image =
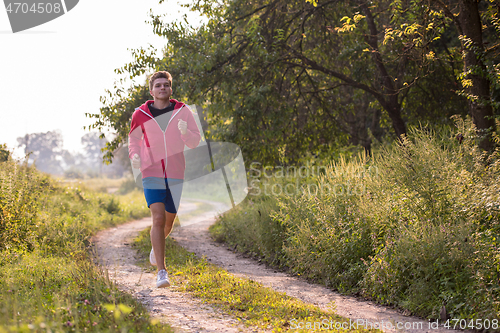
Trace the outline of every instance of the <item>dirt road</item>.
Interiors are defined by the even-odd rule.
[[[413,317],[404,316],[396,311],[373,303],[341,295],[321,286],[308,283],[300,278],[288,276],[284,273],[268,268],[252,259],[243,257],[212,241],[208,234],[208,228],[215,220],[216,213],[224,210],[224,204],[203,200],[199,200],[213,205],[213,210],[197,217],[197,223],[180,223],[186,226],[175,229],[171,235],[180,245],[199,256],[206,256],[209,261],[238,276],[250,278],[278,291],[284,292],[291,296],[326,309],[334,302],[337,314],[352,319],[353,325],[361,328],[379,325],[386,332],[402,331],[414,333],[430,332],[438,333],[451,331],[441,327],[435,328],[428,321]],[[188,294],[176,291],[175,286],[167,289],[155,289],[155,274],[146,272],[141,268],[135,265],[136,253],[129,245],[138,232],[151,225],[150,217],[103,231],[93,238],[101,262],[109,270],[110,276],[120,288],[132,294],[148,307],[153,316],[169,323],[179,332],[237,332],[242,330],[248,332],[254,330],[241,325],[238,321],[219,312],[193,298]],[[195,203],[187,203],[192,205],[194,210]],[[185,211],[190,208],[184,206]]]

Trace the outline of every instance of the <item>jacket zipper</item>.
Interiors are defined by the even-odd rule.
[[[163,176],[165,178],[168,160],[168,156],[167,149],[166,140],[165,136],[168,126],[172,120],[180,111],[184,106],[183,104],[176,113],[172,115],[172,116],[166,126],[165,131],[162,130],[160,125],[159,124],[156,119],[143,110],[141,108],[140,110],[149,117],[153,119],[156,123],[161,131],[162,131],[163,135],[164,146],[166,155],[165,156],[165,168]]]

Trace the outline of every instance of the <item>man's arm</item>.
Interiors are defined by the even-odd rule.
[[[143,134],[142,129],[140,125],[137,121],[136,113],[134,113],[132,117],[131,125],[131,129],[128,136],[129,140],[129,146],[128,144],[129,154],[129,159],[133,159],[135,155],[140,156],[140,150],[141,150],[140,146]]]

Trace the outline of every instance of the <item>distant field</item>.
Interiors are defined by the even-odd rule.
[[[104,177],[102,178],[75,179],[58,178],[58,182],[65,185],[70,185],[77,186],[82,185],[91,190],[101,192],[109,192],[109,189],[117,189],[121,186],[123,182],[129,178],[124,177],[115,179],[111,178]]]

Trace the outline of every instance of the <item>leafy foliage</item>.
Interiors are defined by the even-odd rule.
[[[64,187],[48,176],[25,164],[20,165],[15,161],[11,159],[0,163],[0,332],[52,331],[56,332],[79,331],[102,332],[150,332],[171,331],[169,327],[152,323],[145,308],[130,296],[118,290],[103,271],[92,262],[88,252],[91,235],[98,230],[130,219],[143,217],[150,214],[140,193],[135,191],[124,197],[117,198],[107,194],[94,192],[84,187]]]
[[[467,111],[464,99],[456,95],[458,85],[455,74],[462,62],[458,39],[450,21],[440,12],[405,1],[377,1],[369,6],[363,1],[336,2],[270,1],[247,2],[243,1],[220,2],[208,1],[194,1],[185,6],[206,16],[208,22],[195,29],[186,22],[165,23],[161,16],[152,14],[151,23],[155,33],[165,38],[168,43],[159,57],[152,47],[133,50],[134,61],[116,70],[118,74],[136,78],[157,70],[168,70],[173,74],[176,98],[203,106],[206,118],[210,126],[206,134],[209,139],[238,143],[247,159],[276,164],[281,150],[285,149],[289,163],[305,163],[304,152],[311,152],[316,156],[326,157],[345,144],[361,145],[369,150],[374,139],[379,140],[393,128],[398,137],[406,132],[406,123],[415,124],[426,120],[448,124],[450,115]],[[130,117],[134,109],[148,98],[146,85],[133,86],[126,91],[118,85],[101,100],[105,104],[100,113],[87,115],[96,119],[94,127],[112,126],[118,135],[108,146],[106,158],[111,160],[113,151],[125,142]]]
[[[391,304],[429,318],[438,318],[443,303],[452,318],[500,318],[498,278],[500,228],[498,178],[500,174],[500,150],[487,157],[477,145],[481,139],[470,119],[464,120],[456,118],[456,131],[446,130],[432,131],[427,128],[412,129],[402,145],[385,146],[378,148],[370,159],[365,156],[346,162],[339,161],[325,166],[322,172],[310,173],[299,179],[284,176],[278,172],[267,186],[263,175],[252,182],[254,196],[231,212],[225,213],[212,230],[219,240],[238,244],[238,249],[255,253],[269,262],[287,266],[292,272],[323,283],[345,293],[359,294],[385,304]],[[273,207],[271,213],[264,210],[264,205]],[[280,254],[280,259],[276,261],[273,252]],[[268,235],[274,235],[271,243]]]
[[[0,162],[4,162],[8,160],[11,154],[9,150],[7,148],[6,144],[1,144],[0,147]]]

